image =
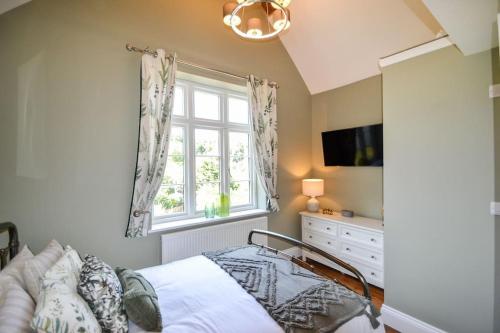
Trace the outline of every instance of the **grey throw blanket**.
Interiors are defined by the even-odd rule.
[[[299,333],[304,332],[333,332],[339,327],[356,316],[364,315],[368,316],[374,329],[380,325],[376,318],[379,314],[371,302],[343,286],[319,276],[264,248],[256,246],[245,246],[213,252],[203,254],[216,263],[232,277],[251,295],[262,305],[276,322],[287,332]],[[370,306],[370,313],[365,309]]]

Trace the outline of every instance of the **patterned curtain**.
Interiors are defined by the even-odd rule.
[[[140,129],[134,187],[129,219],[126,236],[130,238],[142,237],[147,235],[151,224],[153,203],[162,181],[167,159],[173,105],[176,70],[176,61],[175,56],[166,56],[164,50],[157,50],[158,56],[156,57],[146,54],[142,58],[141,85]]]
[[[278,202],[279,196],[277,192],[277,159],[278,147],[277,124],[277,110],[276,87],[270,86],[267,80],[261,80],[250,74],[247,84],[248,94],[250,97],[250,105],[252,121],[252,138],[255,155],[255,162],[258,178],[264,188],[267,198],[267,209],[273,212],[279,212],[279,207]]]

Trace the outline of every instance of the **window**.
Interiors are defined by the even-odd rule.
[[[167,165],[159,192],[156,197],[153,212],[153,223],[160,223],[203,216],[205,208],[218,203],[221,193],[230,194],[231,211],[242,211],[256,208],[256,185],[250,141],[250,131],[248,98],[245,93],[205,85],[190,81],[180,80],[176,87]]]

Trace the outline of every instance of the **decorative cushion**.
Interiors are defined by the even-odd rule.
[[[79,281],[80,274],[83,264],[77,252],[69,246],[66,246],[64,253],[60,259],[46,272],[43,278],[45,285],[51,281],[62,282],[66,285],[72,290],[76,291]]]
[[[30,326],[39,333],[78,333],[82,332],[91,333],[100,333],[101,329],[97,321],[89,307],[83,299],[77,293],[76,288],[82,264],[76,251],[68,247],[61,258],[46,272],[45,277],[42,282],[38,302],[36,306],[35,313]]]
[[[9,276],[16,280],[22,288],[26,288],[23,276],[23,272],[24,266],[26,261],[34,257],[32,253],[26,245],[23,248],[8,264],[0,273],[0,281],[6,277]],[[1,287],[2,283],[0,283],[0,295],[1,293]]]
[[[28,332],[33,332],[30,326],[30,322],[33,316],[35,308],[35,304],[30,296],[15,280],[11,279],[5,294],[5,299],[3,304],[0,308],[0,332],[17,332],[21,333]]]
[[[158,298],[154,289],[148,281],[140,274],[129,269],[121,268],[117,268],[116,272],[124,290],[123,301],[126,312],[130,320],[146,331],[153,331],[158,332],[162,330],[162,321],[160,309],[158,302]]]
[[[56,240],[52,240],[43,251],[31,259],[26,261],[24,266],[23,275],[27,290],[37,303],[41,283],[45,274],[49,268],[53,266],[59,259],[63,255],[64,251],[60,244]]]
[[[80,281],[78,287],[78,292],[83,299],[87,302],[104,331],[112,333],[124,333],[128,332],[128,324],[127,317],[124,310],[122,299],[122,287],[116,274],[110,266],[96,257],[91,255],[86,255],[80,276]]]

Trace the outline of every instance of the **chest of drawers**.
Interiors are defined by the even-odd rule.
[[[384,237],[382,221],[360,217],[348,218],[338,215],[326,215],[317,213],[301,212],[302,218],[302,237],[303,241],[319,248],[333,255],[357,268],[365,277],[369,283],[382,288],[384,287],[384,264],[383,245]],[[316,254],[303,249],[302,256],[305,258],[309,258],[338,270],[344,273],[351,274],[334,263]]]

